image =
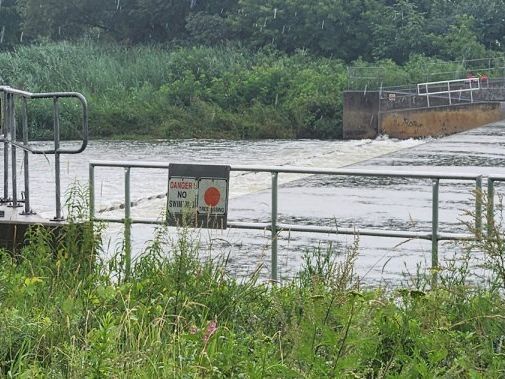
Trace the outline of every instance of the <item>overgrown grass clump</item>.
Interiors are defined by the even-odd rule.
[[[259,282],[256,275],[240,281],[228,274],[225,261],[200,260],[196,242],[184,231],[172,242],[163,227],[135,264],[129,280],[125,280],[121,256],[106,263],[96,256],[96,230],[86,225],[79,228],[71,225],[64,238],[56,238],[43,229],[34,229],[29,236],[31,244],[15,257],[5,252],[0,253],[0,377],[244,377],[248,378],[281,377],[416,377],[503,377],[505,373],[505,307],[502,281],[483,288],[465,284],[466,270],[441,272],[437,290],[429,290],[421,286],[399,290],[363,290],[353,274],[353,264],[357,254],[357,245],[341,256],[331,249],[315,251],[306,255],[304,266],[298,278],[281,286]]]
[[[0,81],[5,84],[35,92],[71,90],[81,92],[87,97],[90,105],[90,124],[95,137],[194,138],[333,138],[341,136],[341,119],[342,109],[341,92],[347,84],[346,69],[341,61],[307,56],[303,54],[290,56],[271,50],[254,52],[238,47],[197,47],[179,48],[144,46],[126,48],[119,45],[103,45],[87,42],[72,44],[64,43],[16,48],[13,52],[0,52]],[[33,115],[42,136],[44,129],[49,129],[50,121],[45,114],[51,114],[34,103]]]

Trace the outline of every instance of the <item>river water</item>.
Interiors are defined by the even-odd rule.
[[[401,141],[385,138],[374,140],[346,141],[282,140],[246,141],[192,140],[140,142],[92,141],[84,153],[73,156],[63,156],[62,181],[66,189],[76,181],[85,185],[88,179],[88,164],[90,160],[114,160],[300,166],[334,168],[349,166],[364,168],[389,168],[409,172],[415,170],[452,172],[505,173],[505,124],[499,123],[441,139],[410,140]],[[346,227],[431,231],[431,181],[427,180],[289,175],[280,174],[279,222]],[[431,241],[368,237],[360,237],[356,271],[366,282],[399,281],[430,265]],[[228,256],[230,272],[245,277],[259,268],[263,277],[268,277],[270,257],[269,232],[229,230],[222,231],[192,231],[193,238],[200,240],[204,254]],[[230,181],[229,221],[269,222],[270,210],[270,175],[233,172]],[[351,236],[292,233],[284,232],[279,238],[279,276],[284,279],[294,276],[300,267],[304,253],[318,247],[325,249],[330,243],[336,252],[343,252],[355,239]],[[469,221],[465,213],[474,207],[473,182],[446,181],[440,184],[440,231],[465,232],[464,221]],[[167,170],[133,169],[132,174],[132,198],[138,205],[131,210],[134,217],[156,217],[161,215],[166,205],[166,198],[147,200],[151,196],[166,193]],[[37,156],[31,158],[30,170],[33,209],[48,219],[54,215],[54,163],[50,157]],[[97,210],[119,206],[124,200],[123,169],[96,168],[96,186]],[[133,232],[134,254],[139,254],[153,236],[153,226],[135,225]],[[120,249],[122,228],[113,224],[106,233],[105,256]],[[452,244],[441,243],[442,256],[450,256],[460,249]],[[122,209],[101,213],[106,217],[122,217]],[[170,227],[168,233],[175,237],[178,231]],[[17,175],[22,176],[21,167]]]

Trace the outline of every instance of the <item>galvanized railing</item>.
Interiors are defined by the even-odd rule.
[[[431,265],[436,279],[436,272],[439,266],[438,251],[439,240],[475,240],[474,234],[451,233],[439,232],[439,192],[441,180],[456,180],[471,181],[475,183],[475,227],[478,232],[482,229],[482,175],[459,173],[416,172],[408,173],[389,170],[345,169],[328,169],[270,166],[253,166],[231,165],[231,171],[250,172],[263,172],[271,174],[271,214],[270,221],[265,223],[227,222],[228,228],[270,231],[271,235],[271,280],[278,281],[278,266],[277,257],[278,249],[277,240],[281,231],[317,233],[332,233],[344,235],[353,235],[432,240]],[[387,230],[344,228],[333,227],[286,224],[278,222],[278,179],[280,174],[294,174],[398,178],[427,179],[432,181],[432,205],[431,232],[419,232],[404,230]],[[132,169],[168,169],[170,164],[155,162],[132,162],[92,161],[89,166],[90,204],[90,220],[125,224],[125,260],[126,272],[128,276],[131,266],[131,224],[165,224],[165,220],[140,218],[131,218],[131,184],[130,177]],[[125,169],[124,184],[124,218],[117,218],[95,217],[95,171],[97,167],[121,168]]]
[[[63,220],[61,204],[60,154],[78,154],[85,150],[88,142],[88,112],[86,99],[82,94],[75,92],[32,93],[11,88],[7,86],[0,86],[0,93],[2,105],[2,113],[1,128],[3,135],[0,140],[4,145],[4,162],[3,169],[4,189],[1,203],[8,203],[15,208],[21,206],[20,203],[24,203],[24,210],[22,214],[28,215],[33,213],[30,206],[29,163],[29,153],[36,154],[55,155],[55,215],[54,220],[59,221]],[[28,128],[28,109],[27,100],[44,98],[53,99],[53,119],[54,147],[49,149],[39,149],[29,144]],[[82,125],[81,134],[82,140],[80,146],[72,149],[62,148],[60,144],[61,140],[59,98],[77,98],[82,105]],[[17,148],[24,151],[24,199],[19,201],[17,191]],[[21,116],[22,142],[19,142],[17,137],[16,98],[21,102]],[[9,148],[11,156],[11,182],[12,198],[9,197]]]
[[[441,81],[421,83],[417,84],[417,94],[420,96],[426,96],[428,108],[430,105],[430,96],[443,95],[447,95],[448,97],[449,105],[452,105],[452,93],[462,93],[469,92],[470,96],[470,101],[473,102],[473,91],[480,90],[480,78],[468,78],[466,79],[462,79]]]
[[[495,224],[495,206],[494,202],[495,196],[495,182],[505,182],[505,175],[489,175],[487,179],[487,218],[486,216],[487,223],[487,229],[488,235],[492,235]]]

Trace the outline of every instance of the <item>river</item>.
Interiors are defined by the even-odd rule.
[[[91,141],[85,152],[79,155],[64,156],[62,162],[62,182],[66,189],[75,181],[87,185],[89,160],[116,160],[299,166],[334,168],[349,166],[364,168],[393,168],[400,171],[429,170],[448,172],[505,173],[505,124],[498,123],[446,138],[402,141],[385,138],[355,141],[281,140],[247,141],[195,140],[137,142],[109,141]],[[279,208],[279,222],[337,226],[341,227],[403,229],[429,231],[431,226],[431,181],[424,180],[288,175],[280,175]],[[409,279],[409,275],[430,266],[431,245],[429,241],[366,237],[360,237],[356,273],[366,282],[392,282]],[[236,275],[245,277],[259,268],[263,277],[268,276],[270,255],[268,232],[227,230],[223,231],[193,231],[193,238],[201,240],[203,253],[229,255],[229,270]],[[233,173],[230,182],[229,220],[268,222],[270,209],[269,174]],[[325,249],[330,243],[335,251],[342,253],[355,237],[330,235],[291,233],[281,233],[279,248],[279,276],[283,279],[293,277],[300,267],[304,252],[318,247]],[[440,193],[440,231],[464,232],[465,213],[474,206],[472,183],[452,181],[442,182]],[[167,171],[135,169],[132,173],[132,199],[139,204],[133,208],[133,216],[154,217],[162,214],[167,199],[146,200],[150,196],[166,193]],[[33,209],[48,219],[54,215],[54,164],[52,157],[36,156],[30,160]],[[96,174],[97,209],[115,207],[123,203],[123,170],[98,168]],[[133,228],[134,254],[141,252],[153,235],[153,227],[138,225]],[[120,249],[121,228],[116,225],[109,228],[106,235],[106,256]],[[442,256],[450,256],[460,248],[442,242]],[[121,217],[123,210],[103,212],[106,217]],[[171,227],[169,233],[176,237],[177,231]],[[22,176],[21,167],[18,176]]]

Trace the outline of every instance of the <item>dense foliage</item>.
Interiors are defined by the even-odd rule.
[[[87,224],[83,229],[70,226],[64,241],[59,241],[42,229],[35,229],[28,235],[32,244],[17,257],[0,250],[0,376],[65,378],[150,377],[179,378],[188,377],[301,378],[345,377],[370,378],[397,377],[419,378],[442,377],[473,378],[496,378],[505,376],[505,302],[503,296],[503,265],[491,257],[486,260],[498,268],[496,280],[484,287],[469,284],[467,259],[446,267],[439,274],[439,286],[433,291],[421,275],[404,289],[387,289],[363,290],[352,274],[357,251],[355,246],[344,257],[333,250],[318,250],[306,255],[304,267],[297,279],[278,286],[258,282],[256,275],[241,282],[229,275],[223,260],[203,261],[198,258],[198,244],[184,231],[172,242],[162,228],[142,257],[137,260],[130,278],[124,280],[121,255],[106,264],[96,258],[94,231]],[[499,243],[491,242],[503,255],[503,241]]]
[[[462,1],[444,0],[319,0],[315,1],[297,0],[175,0],[166,1],[152,0],[3,0],[0,9],[0,17],[3,27],[1,43],[5,47],[42,40],[66,40],[87,37],[129,44],[152,42],[168,42],[213,45],[229,41],[237,41],[249,48],[271,46],[281,51],[292,52],[298,49],[307,50],[314,54],[335,57],[349,62],[360,57],[366,60],[390,58],[399,63],[405,62],[414,53],[446,59],[474,58],[481,57],[485,49],[503,51],[505,32],[503,18],[504,0]]]

